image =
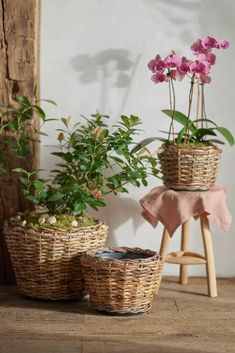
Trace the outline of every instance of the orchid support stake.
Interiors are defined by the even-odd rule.
[[[194,81],[195,75],[192,76],[192,77],[190,89],[189,96],[189,102],[188,113],[187,117],[188,117],[186,128],[186,136],[185,143],[187,143],[188,139],[187,140],[189,133],[189,120],[191,111],[193,96]]]
[[[197,82],[197,104],[196,117],[197,121],[199,118],[199,114],[200,102],[200,88],[199,79]],[[196,122],[196,126],[198,129],[198,121]]]

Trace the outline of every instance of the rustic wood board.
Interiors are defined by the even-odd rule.
[[[16,96],[23,95],[27,96],[33,100],[34,89],[39,79],[39,0],[0,0],[0,109],[4,109],[11,104]],[[2,221],[7,218],[15,214],[17,211],[26,209],[29,205],[23,201],[19,189],[19,185],[15,177],[0,176],[0,278],[0,283],[10,283],[14,282],[13,274],[5,244],[2,234]],[[39,146],[35,143],[33,156],[29,162],[32,165],[37,165],[39,160]],[[35,126],[39,123],[35,118]]]
[[[130,353],[154,353],[158,352],[165,353],[208,353],[235,352],[235,279],[218,279],[219,298],[210,298],[206,296],[206,278],[192,278],[187,286],[179,285],[174,278],[167,278],[162,280],[162,286],[149,313],[132,316],[121,316],[105,315],[90,309],[88,297],[81,301],[57,302],[51,302],[28,299],[18,294],[17,290],[14,286],[0,287],[0,353],[34,352],[39,353],[59,352],[74,353],[119,353],[123,352]]]

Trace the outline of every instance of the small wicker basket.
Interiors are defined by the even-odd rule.
[[[207,190],[215,184],[217,175],[219,161],[221,154],[221,149],[213,145],[193,147],[170,145],[168,146],[164,145],[158,150],[158,155],[161,167],[163,183],[166,187],[177,190],[187,190],[191,191],[196,190]]]
[[[80,259],[83,252],[104,246],[108,232],[108,227],[100,221],[97,225],[68,230],[60,229],[38,228],[23,226],[13,220],[7,220],[4,225],[4,233],[13,266],[18,287],[21,293],[27,296],[35,298],[54,300],[78,298],[83,297],[86,293],[84,278],[81,270]]]
[[[129,313],[136,313],[145,312],[150,309],[154,295],[159,284],[160,275],[163,265],[163,258],[155,252],[150,250],[143,250],[139,248],[132,248],[122,247],[120,248],[106,248],[96,251],[92,251],[88,252],[82,256],[82,266],[88,291],[90,296],[90,301],[91,307],[97,310],[120,314]]]

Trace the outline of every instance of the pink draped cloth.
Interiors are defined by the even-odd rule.
[[[176,191],[162,187],[155,187],[144,197],[140,201],[140,203],[143,208],[142,216],[155,228],[160,220],[171,236],[172,236],[177,228],[183,223],[193,217],[196,219],[200,217],[203,213],[207,213],[208,219],[217,225],[222,230],[227,231],[230,226],[232,218],[226,205],[227,191],[224,186],[215,186],[206,191]]]

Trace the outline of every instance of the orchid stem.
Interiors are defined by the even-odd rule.
[[[172,130],[173,138],[173,143],[175,143],[174,125],[174,121],[175,103],[175,93],[173,84],[172,79],[169,75],[169,86],[168,84],[169,92],[170,109],[171,111],[171,121],[169,130],[168,135],[168,140],[170,140],[170,135]],[[173,105],[172,102],[172,93],[173,95]]]
[[[189,120],[191,111],[193,96],[194,81],[195,75],[192,76],[190,91],[189,94],[189,101],[188,114],[187,118],[188,117],[186,128],[186,137],[185,142],[187,142],[187,137],[189,134]]]
[[[196,119],[198,120],[199,119],[199,115],[200,101],[200,88],[199,79],[197,82],[197,106],[196,115]],[[198,129],[198,123],[199,123],[198,121],[196,122],[196,126]]]

